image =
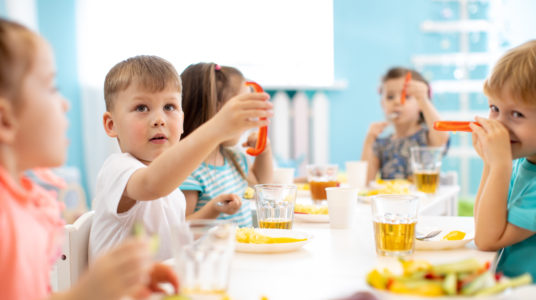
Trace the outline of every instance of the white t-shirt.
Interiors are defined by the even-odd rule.
[[[135,205],[126,212],[117,213],[117,208],[130,176],[138,169],[147,167],[128,153],[117,153],[110,156],[104,163],[97,177],[96,190],[96,196],[93,201],[93,207],[95,213],[90,233],[88,254],[90,262],[96,258],[99,254],[114,246],[119,244],[132,234],[133,225],[139,222],[143,224],[147,233],[151,235],[157,234],[160,242],[155,258],[159,260],[169,259],[173,256],[171,236],[171,229],[177,225],[185,222],[185,214],[186,204],[184,195],[178,188],[168,195],[152,201],[137,201]]]

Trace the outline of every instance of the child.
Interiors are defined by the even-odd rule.
[[[413,70],[399,67],[389,69],[383,77],[380,89],[381,99],[381,106],[388,121],[372,123],[366,136],[361,159],[368,162],[368,174],[367,182],[375,179],[379,169],[381,179],[408,179],[412,173],[410,162],[410,148],[416,146],[443,146],[447,144],[449,137],[448,133],[432,130],[434,122],[440,118],[430,99],[430,88],[428,82],[417,72]],[[410,71],[412,76],[406,87],[406,99],[404,104],[401,103],[401,95],[405,85],[405,76]],[[394,133],[384,138],[378,137],[391,122],[394,128]]]
[[[180,137],[183,132],[183,114],[181,102],[181,81],[174,67],[164,59],[153,56],[135,56],[119,63],[110,70],[105,79],[104,92],[107,110],[103,117],[104,128],[108,136],[117,139],[122,153],[112,154],[105,162],[98,175],[94,202],[95,218],[90,235],[90,259],[104,249],[108,248],[129,236],[132,228],[138,222],[144,225],[149,234],[157,234],[160,238],[160,245],[156,256],[159,260],[172,257],[170,229],[185,221],[185,197],[178,188],[187,177],[210,153],[218,145],[250,128],[268,125],[268,121],[259,119],[271,116],[271,103],[267,100],[269,96],[264,93],[245,94],[235,97],[208,122],[204,124],[186,138],[179,142]]]
[[[45,40],[21,25],[0,18],[0,299],[44,299],[50,294],[49,273],[54,262],[59,256],[64,224],[60,217],[60,204],[50,194],[23,175],[24,171],[39,167],[49,168],[64,164],[68,142],[66,138],[68,103],[54,87],[55,67],[51,48]],[[147,242],[140,240],[129,240],[96,260],[90,269],[71,290],[61,294],[52,295],[52,299],[118,299],[125,295],[142,291],[151,263],[150,252]],[[164,276],[164,281],[171,278]]]
[[[484,85],[484,91],[488,98],[490,110],[489,119],[476,117],[476,121],[482,126],[472,124],[473,136],[473,144],[478,155],[485,161],[479,189],[475,201],[474,211],[475,219],[475,242],[480,250],[494,250],[503,249],[499,257],[497,270],[508,276],[516,276],[528,271],[536,279],[536,261],[534,257],[536,250],[536,183],[536,140],[534,134],[536,127],[536,40],[532,40],[511,50],[499,60]]]
[[[252,227],[251,209],[248,203],[241,205],[240,198],[244,193],[249,184],[266,183],[271,180],[273,169],[271,150],[268,142],[264,151],[256,157],[252,167],[249,171],[246,157],[243,153],[231,147],[236,145],[240,137],[239,133],[235,134],[214,147],[212,151],[183,184],[181,188],[186,198],[186,218],[214,218],[232,220],[240,227]],[[183,95],[184,111],[190,117],[185,120],[184,133],[185,137],[189,136],[194,130],[208,121],[221,109],[226,106],[231,98],[238,95],[250,94],[250,89],[246,86],[244,77],[240,71],[232,67],[222,66],[212,63],[198,63],[185,69],[181,75],[184,87]],[[225,204],[235,210],[220,216],[219,206],[221,199],[235,199]],[[255,147],[256,135],[252,134],[243,146]]]

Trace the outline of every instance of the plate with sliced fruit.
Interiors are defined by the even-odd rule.
[[[293,230],[281,229],[270,229],[248,228],[239,228],[236,232],[236,245],[235,249],[237,252],[258,253],[275,253],[295,251],[299,249],[309,242],[312,236],[306,232]]]
[[[448,232],[442,232],[438,235],[432,238],[424,240],[416,240],[415,248],[418,250],[446,250],[455,249],[463,247],[474,239],[474,233],[472,232],[466,233],[468,232],[457,230],[453,230]]]
[[[434,265],[426,261],[418,260],[401,260],[403,274],[395,274],[387,269],[380,270],[374,269],[367,274],[367,282],[380,299],[424,299],[420,297],[438,297],[436,299],[470,299],[474,297],[485,296],[489,299],[511,299],[512,289],[531,284],[532,280],[531,275],[527,273],[517,277],[509,278],[493,274],[489,269],[490,262],[481,262],[474,258]]]

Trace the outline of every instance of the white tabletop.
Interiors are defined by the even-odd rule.
[[[335,299],[348,296],[359,291],[370,291],[365,279],[368,272],[373,269],[387,267],[394,271],[400,267],[397,258],[377,256],[375,252],[373,231],[370,213],[360,213],[352,229],[330,229],[328,223],[295,223],[293,230],[308,232],[313,235],[312,240],[301,249],[292,252],[264,254],[244,253],[235,253],[231,269],[230,285],[228,293],[232,300],[257,300],[266,295],[269,300],[296,299]],[[496,252],[485,252],[477,250],[472,242],[462,248],[450,250],[432,251],[415,250],[412,259],[423,259],[433,263],[451,262],[474,257],[481,261],[493,261]],[[417,225],[444,228],[458,228],[469,232],[473,227],[473,217],[421,216]],[[516,289],[505,295],[478,299],[533,299],[536,292],[536,285]],[[412,297],[402,297],[406,299],[415,299]],[[393,299],[402,299],[397,295]],[[171,259],[167,263],[174,263]]]
[[[396,259],[387,257],[378,257],[375,252],[372,224],[369,214],[359,214],[359,218],[352,229],[342,230],[329,229],[329,224],[295,223],[294,230],[306,231],[314,236],[311,242],[298,251],[276,254],[260,254],[236,253],[232,266],[229,294],[234,300],[249,299],[259,299],[263,294],[271,300],[284,299],[330,299],[346,296],[361,290],[369,290],[365,281],[366,273],[374,268],[386,266],[393,267],[398,265]],[[425,259],[433,263],[475,257],[483,261],[492,260],[495,252],[484,252],[476,250],[472,244],[460,249],[440,251],[416,251],[413,257],[417,259]],[[418,221],[430,225],[437,225],[456,224],[464,228],[472,227],[473,219],[464,217],[421,217]]]

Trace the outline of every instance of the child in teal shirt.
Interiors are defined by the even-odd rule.
[[[478,154],[484,161],[484,168],[478,193],[475,202],[475,243],[480,250],[500,250],[497,272],[502,272],[507,276],[516,276],[527,272],[536,278],[536,215],[536,142],[535,134],[536,126],[536,39],[511,50],[501,58],[484,84],[484,91],[488,98],[490,110],[489,119],[476,117],[478,124],[470,124],[473,131],[473,144]]]

